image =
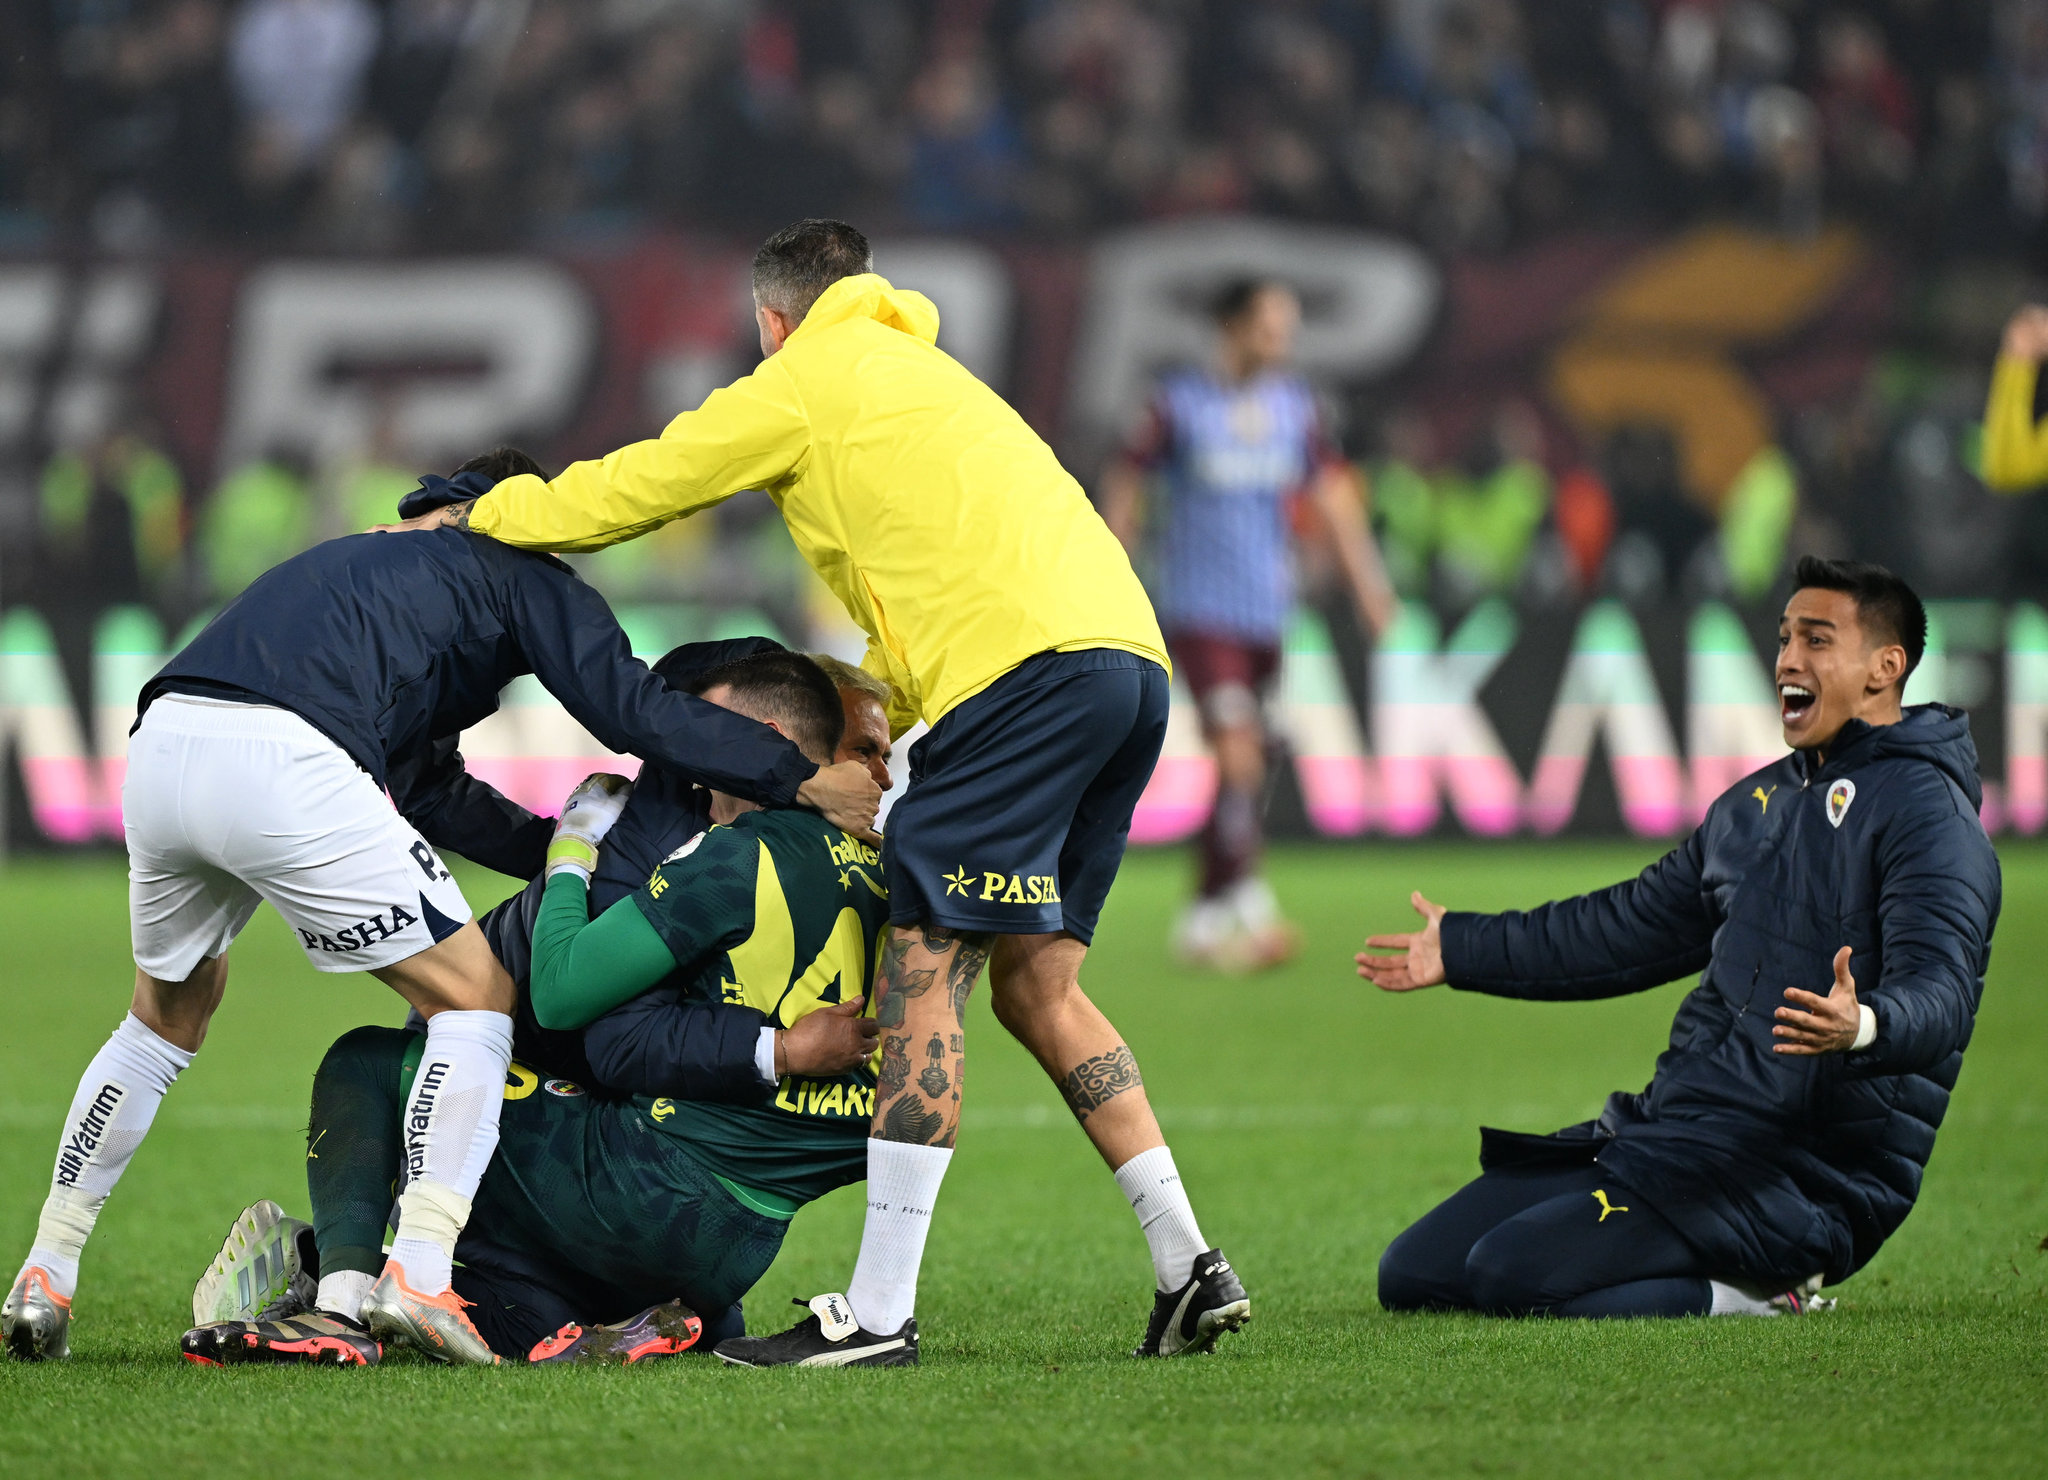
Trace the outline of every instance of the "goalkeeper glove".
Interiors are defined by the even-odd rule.
[[[632,783],[624,777],[606,773],[590,775],[570,793],[546,853],[546,874],[550,877],[564,870],[575,870],[587,881],[595,870],[598,846],[618,819],[631,795]]]

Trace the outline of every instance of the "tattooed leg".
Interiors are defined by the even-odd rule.
[[[990,954],[991,937],[932,926],[891,927],[885,939],[876,980],[876,1019],[884,1034],[871,1138],[951,1148],[957,1136],[964,1063],[963,1016],[968,997]]]
[[[998,1019],[1037,1058],[1106,1162],[1114,1169],[1146,1150],[1165,1145],[1135,1060],[1114,1027],[1081,990],[1078,977],[1087,949],[1071,935],[1000,936],[991,960],[992,1001]]]
[[[1113,1050],[1087,1060],[1070,1071],[1061,1087],[1063,1096],[1077,1118],[1085,1125],[1090,1113],[1125,1091],[1143,1086],[1134,1058],[1126,1046],[1118,1044]]]

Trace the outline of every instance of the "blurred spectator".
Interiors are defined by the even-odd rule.
[[[265,146],[290,168],[309,167],[323,159],[351,118],[380,34],[379,13],[365,0],[247,0],[236,19],[231,40],[232,74],[238,101]]]
[[[213,603],[223,603],[235,596],[263,572],[313,544],[311,505],[304,459],[286,448],[236,469],[216,489],[201,515],[196,543],[207,595]]]
[[[1818,105],[1830,161],[1840,170],[1847,185],[1867,199],[1880,204],[1896,198],[1910,180],[1914,168],[1917,131],[1914,101],[1906,79],[1891,62],[1882,30],[1871,17],[1844,8],[1827,15],[1820,28]]]
[[[100,111],[88,145],[100,193],[94,208],[94,233],[103,243],[121,250],[147,244],[166,229],[201,233],[221,230],[231,223],[234,209],[233,143],[234,118],[224,71],[223,7],[214,0],[175,0],[149,22],[116,34],[101,77]]]
[[[1772,85],[1751,93],[1742,116],[1758,189],[1757,201],[1763,223],[1774,226],[1788,237],[1811,237],[1821,225],[1823,178],[1822,128],[1819,113],[1805,96],[1788,86]]]
[[[53,594],[94,609],[144,599],[171,606],[182,594],[187,537],[182,480],[172,461],[138,430],[124,429],[88,450],[59,452],[46,463],[41,480],[39,525],[45,560],[41,573]]]
[[[1459,606],[1488,594],[1512,594],[1551,500],[1550,478],[1542,463],[1541,429],[1532,412],[1517,401],[1500,406],[1488,425],[1474,436],[1461,465],[1440,475],[1436,482],[1439,577],[1444,596]]]
[[[455,75],[465,35],[471,24],[473,0],[392,0],[386,11],[381,36],[382,43],[366,84],[370,115],[403,146],[417,148],[425,136]]]
[[[1022,140],[998,92],[986,60],[979,53],[957,52],[934,57],[912,85],[909,170],[905,185],[905,204],[910,220],[920,227],[955,230],[1000,227],[1016,219],[1023,161]]]
[[[1575,467],[1558,480],[1554,505],[1556,531],[1570,563],[1569,573],[1575,591],[1582,595],[1595,589],[1615,534],[1616,520],[1613,502],[1604,483],[1591,468]]]
[[[1423,418],[1410,412],[1395,412],[1382,427],[1382,456],[1371,466],[1370,483],[1376,531],[1389,577],[1398,593],[1408,599],[1424,599],[1430,594],[1432,570],[1438,537],[1436,496],[1426,469],[1433,464],[1433,444],[1429,426]]]
[[[1617,533],[1606,560],[1605,585],[1629,602],[1657,598],[1682,588],[1701,551],[1707,548],[1716,530],[1712,520],[1688,497],[1680,478],[1677,446],[1670,430],[1655,423],[1629,423],[1611,433],[1604,450],[1604,476],[1614,502]]]
[[[1784,565],[1798,501],[1796,477],[1792,466],[1780,448],[1772,446],[1760,450],[1743,469],[1725,495],[1720,516],[1719,549],[1729,588],[1738,599],[1747,602],[1761,601],[1770,591]]]
[[[1417,417],[1398,413],[1383,427],[1384,453],[1371,476],[1375,519],[1390,577],[1402,596],[1438,598],[1461,607],[1487,595],[1514,593],[1520,583],[1537,533],[1551,507],[1551,479],[1544,465],[1541,424],[1525,404],[1509,400],[1473,435],[1457,463],[1436,466],[1430,429]]]
[[[396,398],[387,391],[373,392],[373,407],[368,444],[345,453],[322,469],[324,504],[317,521],[317,537],[328,538],[357,533],[395,518],[399,500],[418,484],[418,469],[412,465],[398,431]]]

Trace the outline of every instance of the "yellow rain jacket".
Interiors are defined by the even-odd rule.
[[[1995,363],[1983,426],[1982,475],[1987,486],[1998,492],[2022,492],[2048,485],[2048,427],[2036,424],[2033,407],[2039,366],[2032,361],[2000,355]]]
[[[630,539],[750,488],[763,488],[776,503],[800,552],[871,640],[863,666],[895,688],[891,724],[899,735],[919,718],[931,723],[1037,652],[1106,647],[1168,663],[1155,615],[1123,549],[1054,454],[1011,407],[936,346],[939,314],[926,297],[865,273],[831,284],[776,355],[667,425],[661,436],[570,467],[548,485],[530,475],[506,479],[475,505],[469,527],[514,546],[557,551],[591,550]]]

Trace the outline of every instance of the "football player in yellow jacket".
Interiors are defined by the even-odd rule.
[[[2000,351],[1994,366],[1983,431],[1983,479],[1995,491],[2008,493],[2029,491],[2048,485],[2048,420],[2037,421],[2034,411],[2037,381],[2042,360],[2048,357],[2048,308],[2030,304],[2014,315],[2005,329]]]
[[[1202,1350],[1249,1317],[1249,1301],[1225,1258],[1205,1245],[1127,1045],[1079,988],[1079,971],[1165,733],[1169,671],[1160,629],[1128,558],[1075,481],[1012,408],[937,347],[938,314],[928,299],[873,274],[867,240],[844,223],[812,220],[779,231],[756,254],[752,278],[764,363],[646,441],[571,467],[554,480],[508,478],[483,498],[430,516],[526,549],[589,550],[632,538],[754,487],[770,494],[804,557],[870,638],[863,667],[891,684],[894,733],[926,721],[883,853],[892,918],[875,987],[883,1047],[869,1148],[868,1213],[859,1260],[845,1296],[819,1296],[810,1318],[781,1335],[723,1343],[719,1355],[738,1364],[896,1365],[915,1358],[914,1289],[932,1206],[958,1131],[965,1000],[987,962],[997,1016],[1053,1077],[1132,1204],[1152,1250],[1158,1293],[1140,1356]]]

